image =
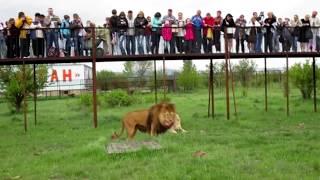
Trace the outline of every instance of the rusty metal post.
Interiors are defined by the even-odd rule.
[[[33,64],[33,83],[34,93],[33,91],[34,95],[33,93],[34,99],[33,97],[34,101],[34,122],[36,127],[37,123],[37,87],[36,72],[36,66],[37,65]]]
[[[286,92],[287,100],[286,104],[287,108],[287,116],[289,116],[289,96],[290,96],[289,92],[290,94],[289,89],[289,65],[288,54],[287,52],[286,63]]]
[[[26,100],[27,96],[26,89],[26,72],[25,61],[23,61],[23,98],[24,96],[23,101],[23,105],[24,121],[24,129],[26,133],[28,129],[27,122],[27,104]]]
[[[229,63],[230,73],[231,79],[232,91],[234,106],[235,116],[237,116],[237,106],[235,94],[235,87],[233,74],[230,58],[230,52],[228,57],[229,59]]]
[[[211,58],[210,61],[209,71],[208,84],[208,90],[209,94],[208,107],[208,117],[210,117],[210,114],[213,119],[215,115],[214,108],[215,110],[214,103],[214,90],[213,73],[213,63]]]
[[[213,63],[211,58],[211,76],[212,74],[211,79],[211,94],[212,102],[211,100],[212,114],[212,118],[216,117],[215,116],[215,103],[214,88],[214,78],[213,80],[214,75],[213,68]]]
[[[264,73],[265,87],[265,110],[267,113],[268,109],[268,97],[267,93],[268,95],[267,84],[267,58],[264,58]]]
[[[93,122],[94,128],[96,128],[98,127],[97,114],[97,101],[96,78],[96,36],[95,27],[92,27],[92,45],[93,43],[92,50],[92,73],[93,95]]]
[[[165,68],[166,70],[165,61],[165,57],[163,57],[163,85],[164,91],[163,89],[164,96],[164,100],[166,100],[166,72]]]
[[[158,101],[157,92],[157,73],[156,60],[154,60],[154,89],[155,93],[154,91],[155,95],[155,103],[159,102]]]
[[[225,74],[226,78],[225,76],[226,82],[226,104],[227,118],[229,121],[230,117],[230,106],[229,89],[229,70],[228,65],[229,67],[228,62],[228,51],[229,51],[227,38],[226,27],[224,30],[225,49]]]
[[[314,98],[313,96],[314,100],[314,112],[317,112],[317,86],[316,81],[317,81],[316,77],[317,79],[316,74],[316,61],[314,56],[313,58],[313,64],[312,62],[313,70],[313,86]]]

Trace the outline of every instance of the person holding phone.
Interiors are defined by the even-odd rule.
[[[53,8],[48,8],[48,14],[45,19],[44,24],[45,22],[45,27],[49,29],[46,30],[46,35],[47,51],[54,46],[57,51],[59,51],[59,42],[58,44],[59,38],[59,28],[61,24],[61,21],[59,17],[54,14]]]

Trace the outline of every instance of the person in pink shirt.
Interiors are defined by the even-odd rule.
[[[168,48],[169,50],[171,39],[172,41],[172,28],[169,20],[166,20],[163,26],[162,31],[162,35],[164,42],[164,53],[167,54],[169,53]]]
[[[194,28],[192,22],[190,18],[188,18],[187,20],[186,18],[185,34],[185,52],[187,53],[191,53],[192,51],[192,47],[194,40]]]

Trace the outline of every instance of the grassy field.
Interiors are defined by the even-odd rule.
[[[207,92],[203,90],[195,93],[185,94],[170,94],[171,101],[175,103],[182,118],[182,125],[189,133],[174,135],[169,133],[153,138],[163,146],[162,150],[153,151],[143,150],[138,152],[116,155],[107,155],[105,151],[105,145],[109,143],[112,132],[120,130],[120,120],[124,113],[133,110],[147,107],[151,104],[141,104],[113,109],[99,107],[99,129],[92,129],[92,122],[91,109],[80,108],[78,104],[78,98],[44,101],[38,103],[39,115],[37,128],[33,124],[33,113],[31,108],[29,115],[29,132],[23,133],[23,116],[19,114],[11,115],[6,104],[0,104],[0,179],[113,179],[291,179],[320,179],[320,113],[313,113],[312,101],[302,101],[297,91],[292,91],[290,98],[290,117],[286,116],[285,100],[280,89],[274,86],[269,96],[269,112],[264,112],[263,89],[251,89],[247,98],[238,96],[238,118],[233,115],[230,121],[225,119],[225,100],[223,92],[216,92],[216,115],[214,119],[207,117]],[[151,139],[148,135],[137,132],[137,140]],[[193,153],[200,150],[206,152],[204,157],[193,157]]]

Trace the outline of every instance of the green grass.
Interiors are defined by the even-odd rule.
[[[169,94],[170,99],[175,103],[182,118],[182,126],[189,132],[185,134],[174,135],[169,133],[153,138],[162,144],[163,149],[155,151],[142,150],[138,152],[118,155],[106,155],[105,146],[110,140],[111,133],[120,129],[120,120],[124,113],[133,110],[147,107],[151,104],[140,104],[127,107],[109,109],[103,106],[99,108],[99,129],[93,129],[91,109],[79,108],[77,98],[45,101],[40,101],[38,105],[38,127],[33,126],[33,113],[31,108],[28,117],[29,132],[23,133],[23,118],[22,114],[11,115],[6,104],[0,104],[0,179],[8,179],[19,176],[24,179],[166,179],[320,179],[320,118],[319,113],[313,113],[312,101],[305,101],[301,100],[297,90],[292,90],[290,98],[290,117],[285,116],[286,103],[280,88],[274,87],[269,96],[269,112],[264,112],[264,98],[263,89],[251,89],[246,98],[238,97],[237,101],[239,114],[236,118],[233,113],[230,121],[225,119],[225,99],[224,92],[217,90],[216,95],[216,115],[214,119],[207,117],[207,92],[203,90],[196,93],[184,94]],[[207,155],[200,158],[191,155],[198,150],[205,151]],[[150,139],[147,134],[137,133],[137,140]]]

